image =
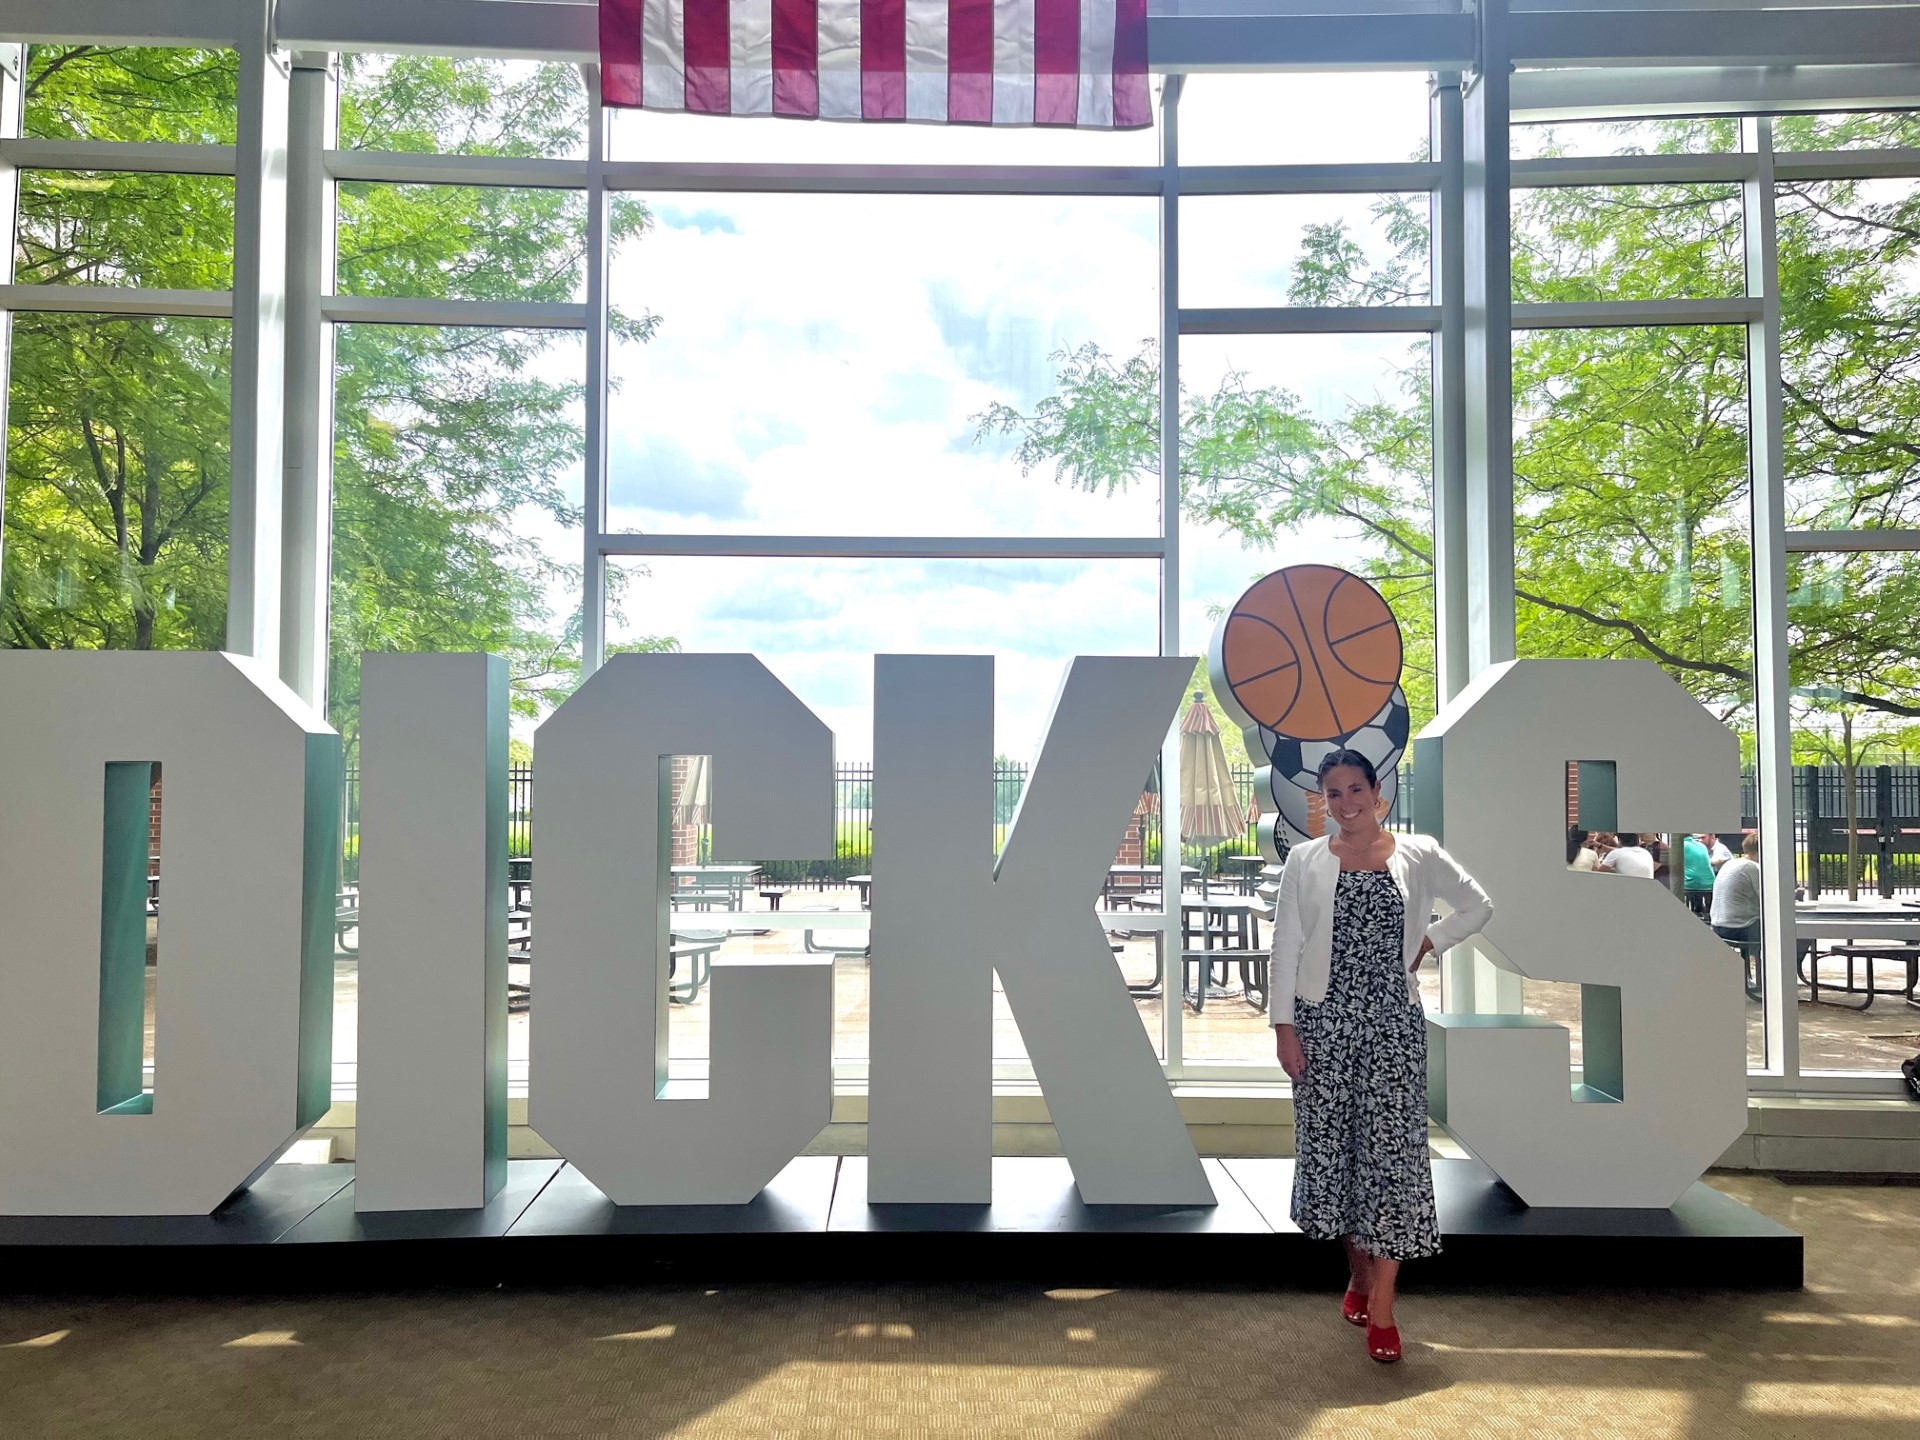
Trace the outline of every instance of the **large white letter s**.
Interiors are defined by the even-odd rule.
[[[1739,822],[1738,740],[1656,665],[1643,661],[1520,660],[1486,669],[1417,739],[1415,764],[1417,818],[1489,891],[1497,908],[1485,934],[1498,963],[1534,980],[1582,983],[1584,1085],[1570,1088],[1568,1034],[1561,1026],[1530,1016],[1431,1016],[1430,1097],[1435,1118],[1531,1205],[1663,1208],[1674,1203],[1743,1131],[1746,1121],[1745,1025],[1739,959],[1670,893],[1652,882],[1573,872],[1564,863],[1568,761],[1613,761],[1620,827],[1665,832],[1733,829]]]

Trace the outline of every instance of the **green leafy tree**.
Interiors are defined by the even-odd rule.
[[[581,382],[549,331],[354,325],[337,332],[329,716],[353,744],[357,736],[359,654],[366,650],[489,650],[509,657],[516,713],[534,716],[579,683],[579,565],[552,559],[529,532],[530,516],[576,532],[583,519],[566,483],[581,461]],[[28,647],[216,648],[225,630],[230,329],[224,322],[43,315],[16,324],[0,638]],[[340,186],[337,289],[344,294],[487,300],[576,300],[584,268],[584,203],[574,191],[347,183]],[[23,187],[17,265],[22,282],[219,290],[232,285],[233,182],[215,177],[31,173]],[[338,143],[353,149],[530,156],[571,153],[584,137],[584,95],[570,67],[414,57],[344,60]],[[232,144],[237,70],[231,53],[36,46],[26,80],[29,133],[48,136]],[[650,221],[642,206],[615,210],[613,239],[637,237]],[[645,339],[653,320],[618,318],[619,334]],[[671,648],[660,636],[625,648]]]
[[[0,608],[0,644],[32,648],[210,648],[220,645],[225,626],[230,326],[224,321],[44,313],[18,315],[14,323]],[[27,171],[20,188],[15,263],[19,283],[220,290],[232,285],[233,181],[217,177]],[[39,138],[233,144],[236,78],[230,56],[178,51],[111,50],[83,47],[35,47],[26,74],[26,131]]]
[[[1751,492],[1747,466],[1744,332],[1729,326],[1519,332],[1514,338],[1516,587],[1521,654],[1655,659],[1724,719],[1750,716],[1752,689]],[[1920,288],[1914,281],[1920,188],[1874,181],[1782,186],[1779,242],[1784,308],[1789,490],[1804,522],[1920,525]],[[1408,647],[1408,688],[1417,726],[1433,707],[1432,522],[1426,349],[1412,346],[1396,395],[1359,398],[1332,421],[1315,416],[1294,393],[1228,374],[1208,393],[1182,393],[1182,505],[1185,516],[1264,548],[1316,521],[1339,524],[1399,617]],[[1740,294],[1742,245],[1737,191],[1725,186],[1674,185],[1525,191],[1515,199],[1515,297],[1546,301]],[[1919,714],[1910,617],[1920,599],[1920,567],[1903,555],[1801,564],[1789,604],[1795,685],[1832,688],[1839,702],[1897,724]],[[1121,360],[1091,346],[1060,355],[1055,393],[1027,412],[1000,405],[980,418],[980,433],[1013,435],[1022,465],[1087,489],[1113,491],[1157,476],[1157,356],[1152,346]],[[1290,283],[1295,304],[1382,304],[1421,296],[1426,268],[1426,223],[1409,201],[1387,198],[1375,208],[1394,250],[1372,265],[1342,223],[1309,227]],[[1844,123],[1780,121],[1784,144],[1911,144],[1911,117],[1854,117]],[[1727,122],[1672,122],[1652,130],[1661,150],[1728,148]]]

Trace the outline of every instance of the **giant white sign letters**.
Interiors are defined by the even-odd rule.
[[[0,868],[10,896],[0,960],[0,1214],[202,1214],[248,1183],[328,1107],[339,739],[275,679],[228,655],[0,654]],[[1000,857],[993,857],[991,659],[884,655],[876,660],[870,1187],[875,1201],[983,1202],[991,1189],[990,972],[999,972],[1084,1199],[1093,1203],[1205,1205],[1214,1198],[1093,912],[1105,870],[1194,668],[1190,659],[1083,657],[1069,664],[1034,771]],[[1418,790],[1445,842],[1496,897],[1489,947],[1520,973],[1586,985],[1584,1088],[1570,1088],[1565,1032],[1505,1016],[1436,1021],[1435,1114],[1532,1204],[1667,1206],[1740,1131],[1745,1073],[1738,962],[1656,885],[1569,874],[1558,865],[1567,760],[1613,760],[1623,822],[1667,830],[1732,827],[1737,799],[1734,739],[1650,664],[1528,661],[1490,669],[1421,737]],[[711,756],[714,859],[806,858],[833,854],[832,735],[757,659],[746,655],[625,655],[613,659],[539,728],[539,1024],[533,1033],[529,1090],[532,1127],[619,1204],[744,1203],[830,1120],[833,977],[821,956],[725,958],[713,968],[710,1081],[687,1094],[666,1075],[668,756]],[[479,656],[368,657],[363,689],[363,917],[359,1105],[362,1209],[469,1208],[486,1204],[504,1175],[505,684],[500,662]],[[162,765],[164,892],[154,1090],[142,1087],[147,797],[154,763]]]
[[[1530,1016],[1433,1017],[1430,1069],[1435,1117],[1531,1205],[1668,1207],[1745,1129],[1745,1018],[1739,958],[1670,893],[1651,882],[1569,871],[1556,841],[1566,823],[1566,766],[1569,761],[1611,762],[1617,786],[1615,828],[1662,832],[1735,829],[1739,821],[1738,740],[1656,665],[1646,661],[1532,660],[1507,662],[1485,670],[1415,742],[1421,827],[1436,835],[1496,900],[1486,939],[1495,962],[1536,980],[1582,985],[1583,1085],[1569,1087],[1569,1035],[1565,1028]]]

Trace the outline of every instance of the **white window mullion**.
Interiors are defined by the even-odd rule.
[[[608,246],[609,195],[606,184],[608,118],[601,102],[600,72],[596,65],[583,69],[587,92],[588,126],[587,221],[585,345],[585,424],[582,605],[582,680],[592,675],[605,660],[607,553],[602,544],[606,523],[607,460],[608,454],[609,265]]]
[[[1759,302],[1759,314],[1746,325],[1754,620],[1757,817],[1763,846],[1762,927],[1764,949],[1766,1070],[1794,1082],[1799,1074],[1794,888],[1796,884],[1789,700],[1792,681],[1787,619],[1787,561],[1782,407],[1781,334],[1771,120],[1742,120],[1743,146],[1757,161],[1743,188],[1746,294]]]
[[[323,161],[337,125],[337,58],[309,51],[295,58],[289,89],[287,328],[285,392],[281,648],[280,677],[306,702],[324,712],[328,672],[335,333],[322,312],[322,299],[334,286],[337,237],[335,219],[336,186]]]
[[[1180,337],[1182,325],[1179,290],[1180,178],[1178,143],[1178,108],[1184,77],[1169,74],[1164,80],[1161,101],[1161,184],[1159,222],[1160,371],[1159,394],[1161,497],[1161,655],[1181,654],[1180,611],[1181,570],[1180,557]],[[1162,912],[1157,918],[1161,928],[1163,1044],[1166,1070],[1177,1079],[1184,1071],[1183,984],[1179,898],[1181,891],[1178,734],[1171,731],[1164,741],[1161,764],[1160,804]]]
[[[18,168],[0,151],[0,515],[4,515],[12,334],[12,317],[4,295],[12,289],[18,205]],[[0,44],[0,142],[20,134],[23,119],[25,46]],[[4,562],[4,527],[0,525],[0,562]]]
[[[237,45],[239,65],[234,232],[227,650],[259,658],[270,673],[279,673],[283,491],[287,162],[289,79],[284,58],[272,50],[265,7],[259,9],[256,26]]]

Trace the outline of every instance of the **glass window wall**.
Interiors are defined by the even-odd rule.
[[[835,954],[835,1058],[842,1078],[863,1078],[868,1049],[866,917],[875,846],[886,843],[873,826],[873,793],[887,778],[873,772],[873,656],[880,654],[989,654],[995,660],[994,829],[979,836],[982,866],[1002,847],[1068,663],[1075,655],[1153,655],[1158,637],[1157,567],[1151,561],[1099,560],[760,558],[669,556],[615,562],[607,591],[609,652],[669,650],[754,653],[833,730],[836,745],[835,854],[829,857],[750,856],[760,872],[740,899],[746,910],[822,911],[818,929],[731,934],[722,955],[796,953],[808,946]],[[711,996],[701,989],[671,1011],[670,1055],[676,1062],[705,1060]],[[996,977],[993,1002],[996,1065],[1020,1067],[1026,1059],[1017,1024]],[[1116,962],[1130,980],[1145,986],[1156,962],[1153,937],[1119,935]],[[711,858],[705,827],[689,822],[674,827],[675,863],[696,864]],[[675,913],[674,929],[690,934],[701,931],[702,887],[690,876]],[[1138,1006],[1143,1024],[1158,1046],[1161,1027],[1157,997]],[[859,914],[853,929],[835,929],[832,912]],[[937,928],[943,917],[930,913],[922,923]]]
[[[68,44],[29,46],[25,62],[23,135],[36,139],[232,146],[236,141],[239,61],[234,51]]]
[[[1754,755],[1751,523],[1744,331],[1729,326],[1521,331],[1514,336],[1515,436],[1514,484],[1518,653],[1523,657],[1653,660],[1740,736],[1743,765]],[[1682,896],[1684,842],[1673,836],[1601,835],[1596,850],[1639,842],[1652,853],[1659,878],[1709,921],[1710,887]],[[1550,1017],[1573,1031],[1573,1063],[1581,1059],[1579,985],[1527,980],[1525,1010]],[[1759,966],[1755,960],[1748,1003],[1750,1065],[1765,1065]],[[1729,950],[1727,984],[1740,984],[1740,959]],[[1608,721],[1631,732],[1638,722],[1630,713]],[[1627,879],[1596,876],[1592,883],[1627,884]],[[1722,842],[1737,851],[1740,835],[1731,831]]]
[[[1677,184],[1516,189],[1513,194],[1512,243],[1513,296],[1516,302],[1564,303],[1730,297],[1744,294],[1741,192],[1737,184]]]
[[[1045,399],[1060,364],[1081,365],[1122,385],[1156,326],[1153,202],[1136,197],[664,195],[614,197],[611,302],[630,321],[612,346],[608,494],[610,531],[846,535],[1151,535],[1158,530],[1157,495],[1128,488],[1066,486],[1019,448],[1007,422]],[[1119,457],[1145,441],[1152,394],[1125,390],[1101,421]]]
[[[1117,134],[599,115],[570,64],[369,54],[342,59],[337,137],[296,133],[296,145],[336,147],[339,310],[358,300],[419,301],[426,326],[343,324],[335,330],[332,713],[351,739],[359,648],[507,647],[515,662],[518,745],[593,659],[594,621],[613,645],[704,640],[719,612],[674,618],[657,581],[810,567],[834,581],[792,580],[786,597],[809,606],[899,576],[971,594],[939,566],[1034,564],[1056,577],[1027,599],[1039,611],[1097,575],[1179,567],[1178,595],[1102,600],[1146,638],[1193,652],[1243,583],[1304,554],[1377,570],[1416,657],[1432,652],[1432,577],[1416,551],[1430,527],[1426,341],[1395,336],[1185,336],[1181,514],[1160,514],[1157,344],[1168,310],[1429,303],[1425,199],[1429,79],[1416,73],[1193,74],[1182,86],[1179,160],[1205,194],[1182,193],[1178,294],[1158,294],[1159,129]],[[1802,836],[1795,877],[1831,895],[1903,875],[1884,784],[1902,784],[1904,641],[1908,552],[1800,536],[1777,623],[1792,655],[1791,696],[1752,696],[1754,594],[1748,422],[1743,304],[1764,336],[1768,292],[1780,295],[1787,526],[1808,532],[1913,529],[1906,336],[1914,329],[1912,116],[1874,112],[1785,117],[1745,127],[1779,152],[1777,268],[1746,273],[1747,203],[1730,160],[1744,127],[1732,118],[1514,126],[1513,295],[1522,305],[1580,304],[1588,330],[1524,329],[1514,337],[1518,635],[1521,654],[1644,654],[1670,668],[1751,744],[1756,712],[1790,705],[1801,822],[1839,820],[1840,852]],[[236,189],[224,153],[112,152],[126,141],[215,148],[237,141],[241,60],[230,52],[59,44],[27,52],[23,136],[91,147],[22,152],[15,231],[0,622],[8,645],[215,646],[225,636],[230,408]],[[877,536],[1021,540],[1032,560],[715,559],[700,548],[741,532],[850,545]],[[593,350],[574,337],[578,309],[514,315],[502,305],[587,302],[595,208],[608,194],[609,303],[611,400],[604,476],[582,396]],[[1779,1082],[1872,1087],[1882,1059],[1833,1049],[1826,998],[1846,977],[1822,957],[1819,995],[1767,997],[1803,1060]],[[1213,1046],[1199,1016],[1178,1007],[1145,1022],[1180,1077],[1266,1056],[1263,1020]],[[1529,159],[1644,157],[1624,184],[1529,188]],[[621,552],[634,532],[669,539],[668,554],[616,561],[601,592],[581,556]],[[791,193],[817,180],[778,166],[850,165],[852,195]],[[107,292],[79,315],[30,297],[77,284]],[[1130,562],[1073,553],[1101,535],[1140,546]],[[1254,167],[1384,165],[1385,173],[1262,173]],[[1409,670],[1416,707],[1432,705],[1431,660]],[[610,169],[579,165],[604,122]],[[1601,311],[1620,300],[1645,306],[1629,329]],[[1356,194],[1260,196],[1324,184]]]
[[[1400,630],[1404,658],[1401,679],[1414,733],[1435,713],[1430,368],[1426,335],[1185,337],[1182,341],[1182,478],[1180,634],[1184,651],[1204,654],[1219,619],[1252,583],[1282,566],[1332,565],[1366,577],[1386,599]],[[1182,1030],[1186,1063],[1275,1064],[1265,992],[1249,987],[1237,962],[1192,963]],[[1277,812],[1297,830],[1322,833],[1325,813],[1308,785],[1263,792],[1254,773],[1268,761],[1226,717],[1203,666],[1196,679],[1217,714],[1248,825],[1236,836],[1190,836],[1183,859],[1231,891],[1244,863],[1230,857],[1254,853],[1253,817]],[[1182,948],[1206,950],[1202,918],[1222,930],[1213,945],[1251,943],[1237,931],[1238,916],[1208,914],[1204,895],[1182,917],[1195,942]],[[1397,794],[1389,825],[1405,827],[1411,808],[1399,787],[1418,782],[1407,759],[1381,779]],[[1439,1008],[1438,968],[1429,966],[1421,981],[1430,1008]],[[1204,994],[1198,977],[1201,963],[1213,968]],[[1261,944],[1271,938],[1256,920]]]
[[[1425,304],[1429,299],[1429,196],[1403,193],[1375,197],[1351,195],[1191,197],[1182,198],[1181,301],[1187,307]]]

